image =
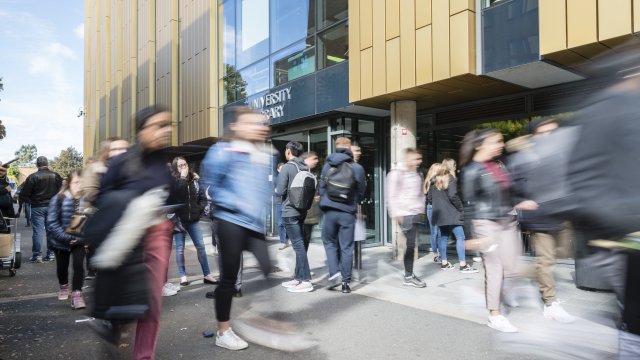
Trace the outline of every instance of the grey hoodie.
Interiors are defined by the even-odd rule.
[[[299,170],[309,170],[301,157],[295,157],[282,166],[281,170],[277,177],[275,192],[277,196],[281,196],[282,200],[282,217],[291,217],[303,215],[306,216],[306,212],[301,213],[298,209],[294,208],[290,203],[287,192],[290,187],[293,180]],[[289,162],[294,162],[298,167],[292,164]]]

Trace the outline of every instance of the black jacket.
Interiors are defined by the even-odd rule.
[[[510,191],[501,188],[499,184],[492,174],[481,164],[472,160],[462,171],[461,181],[462,183],[465,217],[472,219],[485,219],[494,220],[508,217],[513,208]]]
[[[30,202],[32,208],[47,207],[49,206],[50,199],[59,192],[62,184],[62,179],[60,175],[51,171],[46,167],[40,167],[38,171],[28,176],[21,191],[20,196],[22,199]]]
[[[433,183],[430,187],[429,192],[431,195],[433,210],[432,215],[433,223],[438,226],[453,225],[464,225],[464,220],[463,213],[464,211],[462,202],[458,194],[457,187],[457,179],[451,176],[450,175],[448,188],[445,190],[439,190]]]
[[[337,148],[335,152],[331,154],[327,157],[327,161],[322,170],[319,183],[320,185],[320,207],[323,211],[332,210],[355,214],[357,209],[357,204],[364,198],[366,187],[366,179],[363,167],[359,164],[354,162],[352,153],[349,149]],[[326,177],[331,167],[339,165],[344,162],[348,162],[351,163],[355,179],[355,188],[351,190],[354,192],[353,201],[349,204],[336,202],[331,200],[326,193]]]
[[[184,205],[176,210],[176,213],[182,222],[189,223],[199,221],[202,211],[206,205],[206,197],[203,189],[197,179],[194,179],[190,181],[184,178],[178,178],[176,186],[176,198],[177,202]]]

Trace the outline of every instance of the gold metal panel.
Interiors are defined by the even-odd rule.
[[[571,48],[599,41],[598,40],[598,31],[597,26],[598,22],[597,5],[597,0],[567,0],[567,47]]]
[[[598,1],[598,39],[601,41],[625,35],[632,33],[632,20],[633,16],[632,11],[632,0],[610,0],[602,1]]]
[[[373,96],[373,56],[373,50],[371,47],[361,51],[361,65],[360,69],[361,89],[361,94],[362,98],[368,98]]]
[[[361,99],[360,86],[360,52],[359,41],[360,31],[359,0],[349,0],[348,7],[349,25],[348,29],[349,33],[348,35],[349,49],[349,101],[353,102]]]
[[[432,18],[433,70],[433,81],[441,80],[450,77],[450,65],[449,54],[450,50],[449,23],[449,5],[448,1],[432,1]]]
[[[373,0],[373,22],[375,25],[373,28],[373,74],[377,74],[373,78],[373,95],[376,96],[386,93],[386,45],[385,22],[385,0]]]
[[[416,57],[415,20],[415,10],[413,1],[405,1],[400,9],[400,17],[402,20],[400,26],[401,65],[401,88],[404,89],[415,86],[416,78]]]
[[[633,32],[640,32],[640,0],[633,0]]]
[[[539,22],[540,44],[540,55],[547,54],[562,50],[567,48],[567,30],[566,7],[566,0],[539,0]]]
[[[451,41],[450,56],[451,67],[450,72],[450,76],[454,76],[469,73],[475,73],[475,13],[468,11],[464,11],[450,17],[450,37]]]
[[[386,16],[385,21],[386,41],[400,36],[400,0],[386,0]],[[409,0],[402,0],[407,1]]]
[[[431,12],[432,0],[415,0],[415,15],[416,29],[421,28],[427,25],[431,24]]]
[[[432,26],[429,25],[416,30],[416,83],[417,85],[429,83],[433,81],[432,66]]]
[[[453,15],[466,10],[470,10],[475,12],[475,0],[450,0],[450,6],[449,4],[450,11],[450,15]]]
[[[360,0],[359,9],[360,7],[360,45],[359,49],[363,50],[372,46],[373,32],[373,5],[372,0]]]
[[[598,56],[605,52],[611,51],[611,49],[600,43],[597,42],[573,48],[571,50],[579,55],[589,59]]]
[[[396,91],[400,90],[400,37],[395,38],[387,41],[386,44],[386,69],[387,89],[387,93]]]

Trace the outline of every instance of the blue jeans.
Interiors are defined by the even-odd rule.
[[[41,256],[41,250],[43,238],[47,239],[46,240],[46,255],[52,255],[53,251],[49,249],[50,239],[50,233],[46,229],[45,225],[48,212],[48,207],[35,207],[31,209],[31,220],[33,233],[32,238],[32,256]]]
[[[276,217],[278,229],[278,232],[281,244],[285,244],[286,242],[286,231],[282,221],[282,205],[280,204],[276,204]]]
[[[446,248],[449,236],[453,233],[456,239],[456,249],[458,256],[459,261],[465,261],[465,245],[464,247],[465,236],[463,226],[459,225],[444,225],[439,227],[440,235],[439,246],[439,250],[440,256],[442,260],[447,260],[447,253]]]
[[[351,280],[353,257],[355,220],[355,215],[344,212],[332,210],[328,210],[324,212],[324,221],[322,231],[322,239],[326,254],[329,271],[329,275],[332,276],[340,272],[342,276],[342,281],[348,284]]]
[[[188,223],[183,221],[182,225],[189,234],[196,248],[198,259],[202,269],[203,275],[206,276],[210,274],[207,256],[200,226],[198,221]],[[184,256],[185,240],[185,233],[180,232],[175,234],[174,233],[174,238],[176,250],[176,259],[179,275],[182,277],[186,275]]]
[[[432,215],[433,209],[432,204],[428,204],[427,207],[427,216],[429,224],[430,230],[430,237],[431,249],[432,251],[438,253],[438,249],[439,229],[437,225],[433,224],[432,219]]]
[[[296,255],[296,262],[294,274],[294,279],[300,281],[310,281],[311,277],[309,264],[304,244],[304,231],[303,226],[304,220],[304,216],[296,216],[292,217],[282,217],[282,222],[290,240],[294,251]]]
[[[25,216],[27,220],[27,225],[30,225],[31,223],[31,219],[32,209],[30,203],[25,201],[23,205],[24,205]]]

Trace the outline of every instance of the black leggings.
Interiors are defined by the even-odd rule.
[[[68,270],[71,256],[73,258],[73,268],[72,291],[80,290],[81,292],[84,280],[84,264],[85,250],[84,246],[72,246],[71,252],[59,250],[55,250],[57,273],[59,284],[62,285],[68,284]]]
[[[406,239],[406,249],[404,257],[405,276],[410,276],[413,274],[414,256],[417,232],[418,227],[414,220],[415,216],[412,215],[408,216],[403,216],[403,224],[400,226],[403,232]]]
[[[267,246],[264,235],[224,220],[217,219],[218,246],[220,267],[220,283],[216,289],[215,299],[216,317],[219,322],[225,322],[230,320],[231,305],[239,270],[241,265],[241,255],[244,250],[251,251],[258,261],[259,265],[265,276],[271,272],[272,266]]]

